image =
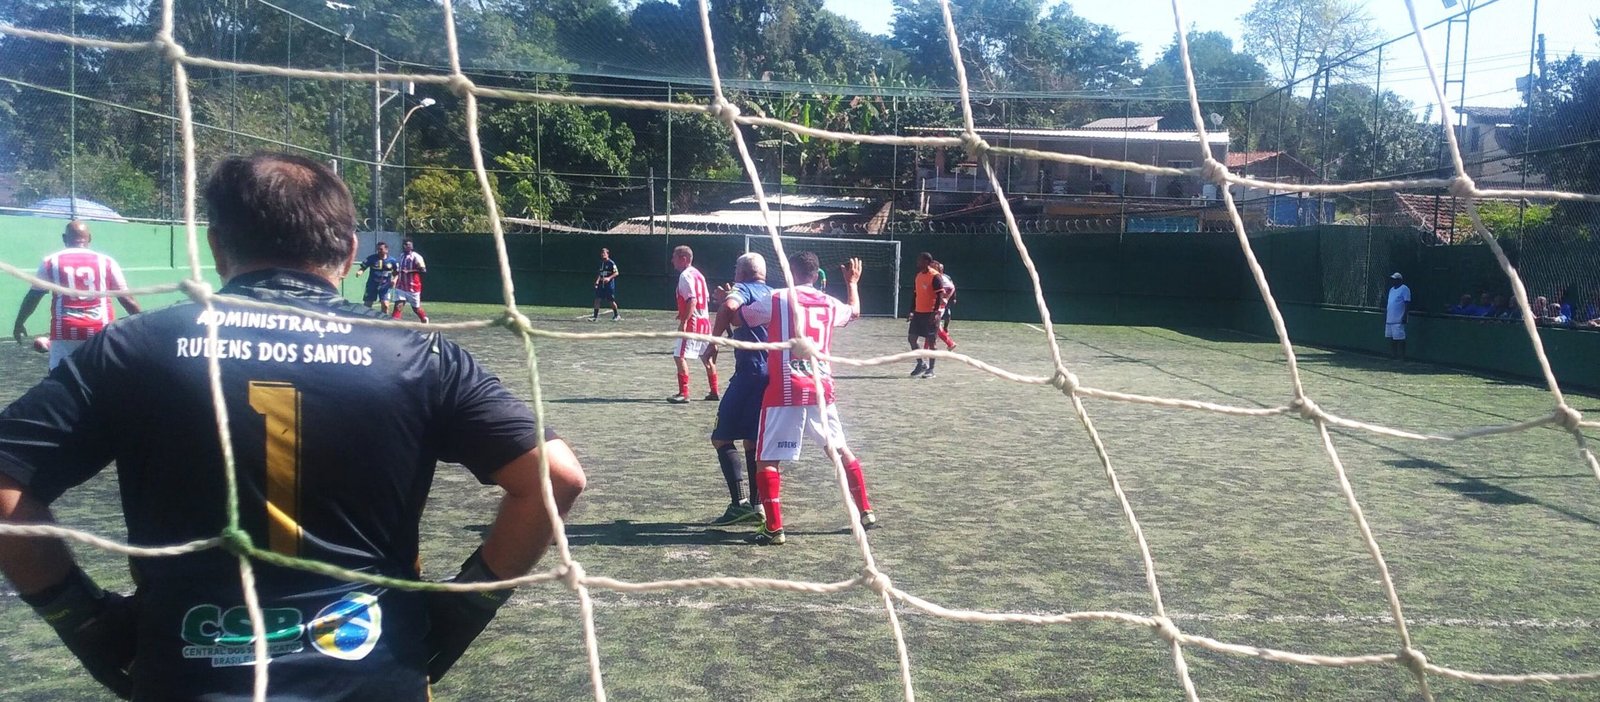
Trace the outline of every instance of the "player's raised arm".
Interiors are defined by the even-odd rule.
[[[862,274],[862,261],[858,258],[851,258],[841,266],[846,286],[847,297],[846,302],[850,308],[852,320],[861,317],[861,307],[859,297],[858,285]]]

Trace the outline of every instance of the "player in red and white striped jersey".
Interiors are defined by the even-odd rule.
[[[702,273],[692,265],[694,253],[689,246],[678,246],[672,251],[673,266],[680,272],[676,292],[678,331],[708,335],[713,324],[708,311],[709,289]],[[704,366],[709,387],[705,400],[714,401],[720,399],[718,380],[714,356],[705,355],[707,342],[680,338],[674,345],[674,360],[677,372],[678,394],[669,398],[669,402],[680,404],[689,402],[689,358],[699,358]]]
[[[860,461],[848,447],[835,401],[832,373],[827,361],[799,357],[790,347],[770,351],[768,358],[769,380],[763,402],[757,442],[757,488],[766,521],[750,541],[764,546],[785,543],[780,499],[781,485],[780,462],[798,459],[804,434],[808,434],[826,450],[830,445],[838,451],[846,472],[849,488],[864,527],[870,528],[878,523],[869,502]],[[764,310],[748,309],[746,323],[766,323],[768,340],[780,341],[806,337],[824,354],[830,353],[833,330],[846,325],[860,316],[858,285],[862,268],[861,259],[851,258],[843,269],[848,301],[841,301],[810,286],[816,279],[820,267],[814,253],[802,252],[789,257],[793,288],[777,289]]]
[[[413,239],[405,238],[402,244],[403,255],[399,258],[395,281],[392,290],[394,304],[392,312],[392,319],[401,319],[404,305],[409,303],[418,319],[425,324],[430,320],[422,307],[421,297],[423,276],[426,272],[426,264],[421,254],[415,251]]]
[[[128,289],[120,266],[110,256],[90,250],[91,235],[85,222],[74,220],[66,226],[62,237],[67,248],[52,254],[42,261],[36,274],[40,278],[56,285],[89,292],[108,292]],[[83,343],[98,333],[116,318],[110,297],[82,297],[52,292],[49,368],[53,369]],[[35,310],[47,291],[41,288],[33,288],[24,297],[14,325],[13,336],[20,345],[28,336],[26,322]],[[141,308],[132,296],[118,296],[119,301],[128,314],[137,314]]]

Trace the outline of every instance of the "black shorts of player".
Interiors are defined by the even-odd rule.
[[[596,299],[609,301],[615,299],[615,285],[610,283],[596,285],[594,288],[594,296]]]
[[[915,312],[911,315],[910,322],[909,335],[915,337],[932,337],[937,334],[939,314],[935,312]]]

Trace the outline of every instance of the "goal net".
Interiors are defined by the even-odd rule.
[[[840,266],[852,257],[862,259],[863,270],[860,296],[863,315],[896,317],[902,313],[899,301],[901,242],[894,241],[842,238],[783,236],[784,248],[791,252],[806,250],[816,254],[823,271],[828,274],[828,292],[837,293],[843,289],[839,275]],[[769,263],[768,284],[774,287],[788,287],[787,277],[776,263],[777,248],[770,236],[745,235],[743,250],[762,254]]]
[[[127,555],[161,557],[223,547],[236,556],[252,630],[256,700],[265,700],[270,670],[266,625],[254,587],[253,564],[266,562],[394,588],[465,591],[538,583],[560,583],[571,589],[580,614],[594,698],[607,699],[592,593],[739,588],[822,596],[857,589],[872,593],[891,629],[905,700],[916,697],[911,650],[900,619],[905,610],[961,622],[1064,625],[1098,622],[1148,633],[1170,654],[1173,689],[1190,701],[1203,696],[1189,663],[1197,650],[1288,665],[1341,667],[1389,666],[1411,676],[1422,697],[1432,699],[1430,683],[1441,678],[1508,685],[1600,680],[1600,672],[1477,672],[1446,654],[1426,655],[1409,630],[1405,603],[1330,432],[1338,430],[1423,442],[1456,441],[1551,427],[1571,435],[1584,470],[1600,477],[1600,466],[1585,442],[1583,430],[1600,428],[1569,404],[1553,372],[1529,307],[1528,293],[1497,242],[1480,221],[1475,202],[1484,197],[1600,202],[1596,194],[1481,188],[1469,177],[1453,132],[1446,131],[1453,163],[1449,176],[1335,185],[1259,181],[1232,173],[1206,149],[1206,127],[1190,61],[1182,3],[1174,0],[1171,14],[1193,121],[1200,136],[1191,167],[1180,168],[1005,147],[984,139],[977,130],[960,46],[949,6],[942,0],[943,37],[955,72],[952,88],[960,97],[962,128],[957,136],[890,136],[829,130],[740,111],[723,85],[715,60],[708,60],[712,100],[703,104],[570,95],[482,86],[463,71],[452,0],[441,0],[443,22],[436,33],[449,57],[448,71],[397,73],[297,69],[230,61],[206,55],[207,46],[182,47],[174,38],[175,0],[162,0],[154,34],[134,41],[75,36],[0,23],[4,35],[68,44],[98,52],[145,52],[170,69],[183,151],[182,192],[190,278],[183,283],[133,290],[135,294],[179,292],[208,307],[216,298],[201,272],[195,213],[197,170],[189,69],[199,67],[290,79],[367,84],[401,80],[446,87],[465,102],[464,129],[495,245],[505,310],[494,319],[431,326],[431,332],[503,326],[525,341],[535,414],[543,424],[540,373],[533,350],[547,339],[668,339],[684,334],[640,332],[573,334],[538,328],[519,310],[499,207],[479,144],[479,102],[495,100],[669,111],[722,122],[767,222],[774,279],[789,280],[785,254],[792,244],[776,230],[744,126],[777,129],[813,139],[963,150],[992,190],[1007,227],[1008,239],[1028,274],[1042,327],[1037,344],[1050,369],[1043,375],[1018,373],[967,355],[933,351],[914,351],[867,359],[824,357],[835,365],[875,366],[935,355],[1012,383],[1054,388],[1063,394],[1061,408],[1087,436],[1128,534],[1128,547],[1142,570],[1148,599],[1134,611],[1009,612],[950,609],[896,582],[874,555],[872,540],[853,519],[850,528],[860,559],[852,577],[833,583],[736,576],[653,582],[629,581],[627,573],[589,572],[570,547],[560,523],[549,569],[516,580],[472,585],[430,583],[382,578],[279,555],[249,540],[234,509],[227,528],[215,538],[188,544],[133,546],[68,527],[0,524],[0,534],[67,538]],[[1443,188],[1463,200],[1474,231],[1493,252],[1512,289],[1550,401],[1547,411],[1498,426],[1435,434],[1379,425],[1331,412],[1308,390],[1281,312],[1253,251],[1230,186],[1326,194]],[[1122,488],[1116,451],[1101,438],[1086,400],[1211,413],[1260,422],[1296,417],[1305,423],[1284,430],[1313,432],[1364,549],[1371,578],[1381,592],[1391,639],[1375,651],[1331,653],[1282,650],[1191,634],[1169,616],[1157,565],[1161,557],[1148,544],[1138,508]],[[995,162],[1007,155],[1144,175],[1189,177],[1217,188],[1281,349],[1288,399],[1277,406],[1235,405],[1109,390],[1087,383],[1066,363],[1032,257],[1020,233]],[[1416,34],[1441,111],[1452,114],[1422,31]],[[707,0],[699,0],[698,13],[706,57],[718,57]],[[32,276],[18,261],[0,263],[0,271],[37,287],[75,294]],[[850,510],[850,492],[837,452],[830,450],[839,499]],[[216,430],[224,446],[231,446],[226,408],[216,406]],[[220,360],[212,354],[206,366],[213,389],[221,386]],[[813,351],[805,343],[781,340],[758,348],[796,347],[801,354]],[[223,452],[230,485],[235,483],[232,454]],[[263,305],[283,314],[307,315],[297,308]],[[542,466],[547,504],[552,504],[547,466]],[[860,250],[841,242],[832,257]],[[216,344],[218,325],[209,325],[210,343]],[[898,260],[879,246],[877,259]],[[1420,23],[1408,0],[1413,28]]]

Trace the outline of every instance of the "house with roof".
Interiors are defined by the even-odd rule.
[[[1456,129],[1457,136],[1467,173],[1481,188],[1516,189],[1524,187],[1523,161],[1510,153],[1512,146],[1511,133],[1516,127],[1513,109],[1508,107],[1467,106],[1457,110],[1464,118],[1464,123]],[[1526,188],[1548,187],[1548,180],[1541,174],[1530,171],[1526,176]]]
[[[1294,189],[1295,185],[1323,183],[1323,179],[1317,171],[1285,151],[1250,151],[1228,153],[1226,164],[1231,173],[1274,184],[1267,186],[1230,185],[1231,190],[1248,226],[1298,226],[1333,221],[1335,210],[1333,201]]]
[[[1185,210],[1181,216],[1195,221],[1195,208],[1212,208],[1219,219],[1227,219],[1219,207],[1220,191],[1194,174],[1173,175],[1136,173],[1127,170],[1017,156],[1001,156],[996,162],[1003,190],[1029,215],[1041,217],[1121,216],[1134,211]],[[1190,170],[1202,162],[1202,148],[1219,162],[1227,160],[1229,139],[1227,131],[1208,132],[1203,147],[1199,133],[1194,129],[1160,130],[1161,117],[1130,116],[1095,120],[1076,128],[1057,129],[1037,128],[979,127],[974,131],[991,145]],[[936,218],[954,213],[971,212],[995,201],[989,179],[975,162],[948,163],[943,149],[934,149],[932,161],[919,164],[918,207],[924,213]],[[911,127],[906,132],[925,135],[955,135],[959,130],[946,127]]]

